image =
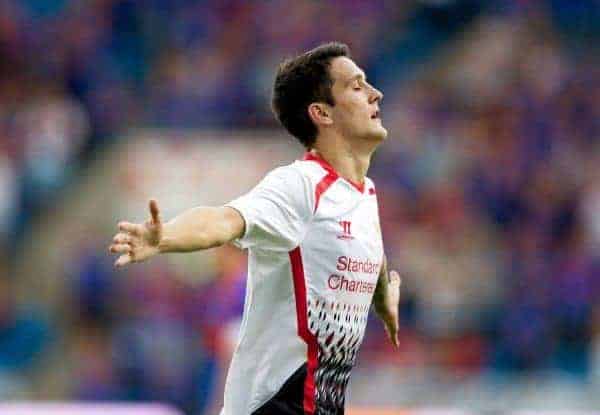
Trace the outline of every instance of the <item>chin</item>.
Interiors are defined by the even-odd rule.
[[[387,129],[382,126],[378,127],[380,128],[375,129],[372,134],[373,139],[379,141],[384,141],[387,137],[388,134]]]

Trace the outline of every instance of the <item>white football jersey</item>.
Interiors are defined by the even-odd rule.
[[[234,244],[249,251],[248,279],[243,318],[238,342],[227,377],[222,415],[298,414],[343,415],[346,386],[364,335],[369,310],[383,259],[383,248],[374,183],[367,177],[362,187],[339,176],[327,162],[312,153],[307,153],[303,159],[271,171],[253,190],[226,205],[239,211],[245,221],[245,234]]]

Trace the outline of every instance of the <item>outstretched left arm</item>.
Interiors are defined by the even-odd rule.
[[[395,270],[388,273],[387,264],[387,259],[384,254],[383,261],[380,272],[377,285],[373,299],[373,303],[376,313],[382,321],[389,338],[397,348],[399,345],[398,335],[399,327],[399,323],[398,319],[400,292],[401,279],[399,275]]]

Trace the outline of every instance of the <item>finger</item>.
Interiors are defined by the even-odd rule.
[[[117,267],[122,267],[132,262],[132,259],[130,255],[126,254],[127,255],[122,255],[115,261],[114,265]]]
[[[128,244],[114,244],[110,246],[110,252],[115,253],[129,253],[132,251],[132,247]]]
[[[386,325],[385,327],[388,337],[394,346],[397,348],[399,347],[399,343],[398,330],[397,324],[395,325],[391,324],[393,325]]]
[[[398,332],[392,328],[386,325],[385,328],[386,333],[388,337],[388,338],[395,347],[398,348],[399,344],[398,336]]]
[[[120,222],[118,226],[120,230],[131,234],[137,236],[141,235],[142,231],[142,229],[141,225],[131,223],[127,222]]]
[[[152,224],[156,225],[160,223],[161,219],[160,218],[160,214],[157,203],[155,199],[151,199],[149,203],[149,207],[151,215],[151,220]]]
[[[394,320],[393,333],[393,341],[397,349],[399,346],[399,325],[398,316],[396,316]]]
[[[113,242],[117,244],[129,243],[132,242],[132,239],[128,234],[124,233],[119,233],[113,238]]]

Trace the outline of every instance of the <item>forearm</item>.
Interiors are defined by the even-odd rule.
[[[397,271],[392,271],[388,273],[386,257],[384,255],[378,281],[373,298],[373,303],[376,313],[383,323],[386,331],[393,344],[398,348],[399,344],[398,334],[399,332],[399,311],[400,285],[401,281]]]
[[[243,232],[244,224],[240,214],[232,208],[222,207],[197,207],[184,212],[163,225],[162,234],[159,245],[160,253],[175,252],[187,252],[206,249],[222,245],[240,236]]]
[[[377,314],[381,317],[383,313],[387,311],[385,304],[385,299],[387,298],[389,290],[389,281],[387,265],[387,259],[385,255],[384,255],[382,264],[373,298],[373,305]]]

